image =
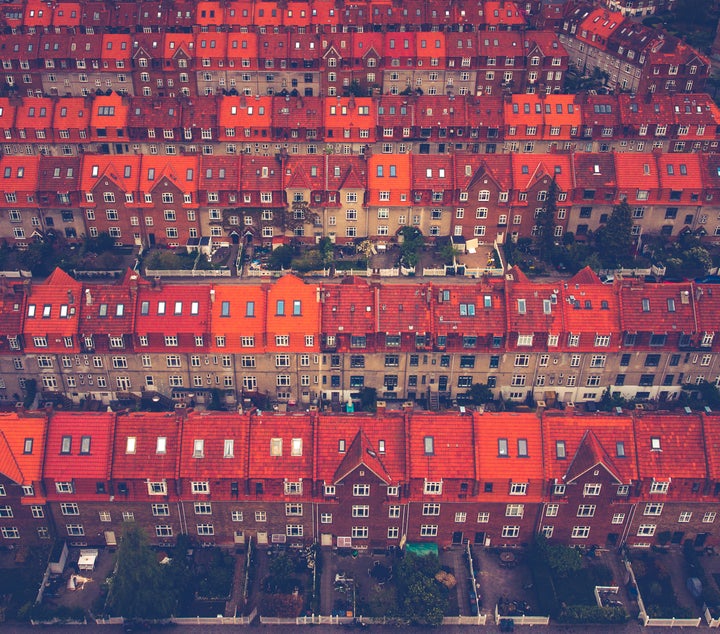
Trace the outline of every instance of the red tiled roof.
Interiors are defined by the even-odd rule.
[[[517,496],[509,496],[509,487],[505,488],[504,483],[540,482],[543,478],[543,451],[540,419],[534,414],[517,414],[513,413],[493,414],[476,414],[474,415],[479,436],[475,440],[479,462],[479,479],[495,483],[493,498],[502,501],[512,498],[517,500]],[[518,455],[519,440],[526,440],[527,457]],[[507,440],[508,456],[500,455],[499,439]],[[540,495],[540,486],[531,490]],[[528,495],[522,499],[527,500]]]
[[[23,485],[28,485],[41,480],[42,473],[47,422],[45,415],[21,415],[14,412],[0,414],[0,472],[18,484]],[[27,451],[29,440],[30,451]]]
[[[313,440],[311,427],[306,416],[297,416],[264,412],[250,415],[249,444],[249,477],[263,479],[286,479],[290,481],[306,480],[309,482],[313,476],[312,455]],[[280,455],[271,455],[271,439],[280,439]],[[292,455],[293,447],[293,439],[299,439],[301,444],[300,452],[296,442],[295,452],[302,455]]]
[[[488,280],[471,286],[448,283],[435,284],[432,290],[434,329],[435,334],[446,336],[453,334],[473,336],[495,335],[503,337],[505,333],[505,316],[506,312],[504,287],[501,281],[492,281]]]
[[[58,267],[44,282],[33,284],[31,293],[27,298],[24,326],[25,342],[27,347],[35,352],[68,352],[73,349],[65,347],[62,337],[74,337],[78,331],[80,302],[82,301],[82,285]],[[32,344],[35,336],[47,338],[46,346],[37,347]]]
[[[636,415],[634,421],[640,477],[644,479],[653,479],[663,480],[684,478],[702,480],[706,479],[707,473],[701,415],[678,415],[665,413]],[[660,449],[654,449],[651,443],[653,438],[658,438]]]
[[[406,434],[410,445],[407,449],[410,461],[409,470],[409,477],[413,479],[426,479],[430,481],[441,481],[447,479],[460,479],[473,480],[477,478],[478,466],[475,453],[476,445],[485,443],[485,434],[480,438],[476,437],[472,416],[445,415],[441,413],[427,413],[413,412]],[[426,441],[427,437],[432,437],[432,453],[426,453]]]
[[[607,415],[577,416],[544,412],[542,421],[543,429],[546,477],[562,482],[571,480],[599,462],[605,465],[611,473],[623,483],[628,484],[638,479],[632,421],[629,416],[611,416]],[[557,442],[563,442],[564,456],[558,456]],[[621,448],[623,456],[618,454],[619,447],[618,443],[622,443]]]
[[[620,316],[622,330],[630,333],[651,332],[658,334],[669,334],[677,333],[692,334],[698,331],[695,311],[693,305],[693,291],[691,283],[677,283],[651,284],[635,283],[631,280],[622,280],[619,291],[620,303]]]
[[[250,422],[248,416],[239,416],[234,413],[212,412],[194,412],[187,415],[182,428],[182,440],[180,460],[180,476],[184,478],[210,478],[214,479],[227,478],[242,479],[247,478],[249,444],[249,428]],[[195,457],[195,440],[203,440],[203,457]],[[232,450],[226,446],[225,440],[232,440]],[[311,452],[311,445],[304,445],[303,451]],[[288,453],[290,449],[289,443],[287,447]]]
[[[149,286],[149,282],[141,277],[135,272],[128,269],[122,280],[115,284],[86,284],[79,305],[81,334],[94,335],[98,338],[102,336],[112,336],[133,335],[134,329],[137,289],[141,286]]]
[[[432,301],[432,286],[424,284],[414,285],[383,285],[379,287],[377,305],[379,310],[377,317],[378,331],[391,334],[406,333],[414,333],[419,334],[432,332],[432,324],[429,306]]]
[[[321,415],[318,419],[317,426],[316,479],[329,483],[335,482],[362,461],[382,479],[389,483],[397,484],[406,481],[405,467],[406,453],[404,429],[404,417],[396,414],[375,415],[369,416],[357,413],[350,415]],[[340,440],[344,443],[345,451],[341,451]],[[368,449],[377,455],[372,456]]]
[[[113,479],[171,479],[177,476],[180,439],[180,421],[174,412],[166,413],[135,412],[124,415],[119,415],[116,422],[112,474]],[[164,451],[158,452],[158,437],[166,438]],[[135,438],[134,452],[128,453],[128,437]]]
[[[95,413],[87,412],[80,416],[72,413],[56,412],[52,414],[48,428],[48,436],[45,454],[44,477],[59,481],[70,481],[79,479],[105,481],[110,478],[113,450],[115,413]],[[62,453],[64,437],[71,437],[70,453]],[[81,453],[83,437],[90,437],[89,453]]]
[[[243,352],[247,354],[265,350],[262,336],[264,317],[266,310],[266,290],[259,285],[227,285],[219,284],[212,287],[210,291],[211,303],[211,331],[216,336],[225,337],[225,346],[223,350],[227,353],[236,353]],[[242,347],[240,337],[254,335],[255,343],[254,347]],[[210,341],[211,346],[215,346],[215,341]],[[219,353],[221,348],[215,348]]]

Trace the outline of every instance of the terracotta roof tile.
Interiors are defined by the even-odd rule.
[[[47,420],[44,414],[40,415],[21,415],[13,412],[0,414],[0,472],[15,482],[21,485],[30,485],[41,480],[42,474]]]
[[[309,484],[313,476],[312,459],[312,450],[313,444],[312,429],[304,415],[276,414],[265,412],[261,414],[252,414],[250,419],[249,452],[249,468],[248,477],[255,479],[276,479],[292,481],[306,480]],[[301,441],[293,443],[293,438]],[[281,440],[278,444],[274,439]]]
[[[48,436],[45,454],[44,477],[59,481],[70,481],[79,479],[107,481],[110,477],[113,450],[115,413],[96,413],[86,412],[81,416],[71,413],[57,412],[52,415],[48,428]],[[63,452],[63,440],[66,436],[71,439],[69,452]],[[84,436],[90,438],[89,451],[84,453],[82,440]]]
[[[113,479],[172,479],[176,476],[180,446],[180,421],[174,412],[152,413],[148,412],[134,413],[119,415],[116,422],[112,474]],[[133,451],[129,452],[128,438],[135,438]],[[158,438],[165,438],[164,447],[158,447]]]

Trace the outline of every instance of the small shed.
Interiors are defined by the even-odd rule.
[[[63,540],[56,540],[51,553],[49,561],[49,568],[51,574],[59,575],[62,574],[65,568],[69,552],[68,550],[67,543]]]
[[[84,571],[90,571],[94,570],[96,560],[99,554],[98,549],[82,549],[80,552],[80,556],[78,562],[78,569]]]

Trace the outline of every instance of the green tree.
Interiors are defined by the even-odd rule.
[[[440,255],[445,265],[452,265],[454,262],[456,257],[462,252],[457,248],[449,241],[443,245],[440,251]]]
[[[633,242],[632,232],[633,222],[630,208],[626,200],[615,206],[606,224],[598,229],[595,234],[595,242],[601,262],[607,268],[614,268],[624,263],[630,255]]]
[[[148,542],[144,531],[136,525],[127,524],[118,551],[117,570],[111,582],[108,597],[108,606],[112,614],[131,619],[157,619],[170,617],[175,607],[176,601],[171,585]]]
[[[268,267],[272,270],[290,269],[293,256],[293,248],[288,245],[282,245],[273,250],[268,259]]]
[[[332,262],[334,254],[334,249],[332,241],[329,237],[322,237],[319,241],[317,247],[320,253],[322,262],[324,266],[328,265]]]
[[[493,391],[484,383],[473,383],[469,390],[465,393],[466,395],[474,405],[481,405],[490,402],[494,400]]]
[[[401,264],[407,268],[415,268],[419,261],[419,257],[420,251],[424,245],[424,238],[420,230],[416,227],[404,226],[400,232],[403,240],[400,246],[401,256],[400,258]]]
[[[414,625],[437,626],[441,624],[447,604],[447,589],[434,578],[435,574],[440,570],[439,561],[437,555],[429,555],[422,558],[407,552],[404,558],[397,567],[397,595],[401,598],[400,617]]]
[[[579,550],[559,544],[550,544],[544,536],[540,535],[536,537],[534,546],[536,554],[558,577],[567,577],[576,572],[582,569],[582,557]]]
[[[536,223],[538,230],[534,240],[538,249],[540,259],[546,262],[550,262],[555,244],[555,231],[557,211],[557,195],[558,189],[555,179],[553,178],[548,189],[546,202],[541,212],[537,214]]]

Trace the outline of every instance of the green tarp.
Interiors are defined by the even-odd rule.
[[[429,555],[433,555],[438,556],[438,548],[437,544],[433,543],[416,543],[408,542],[406,545],[406,552],[414,554],[417,556],[421,557]]]

